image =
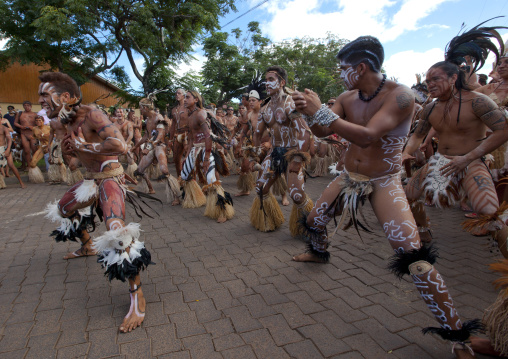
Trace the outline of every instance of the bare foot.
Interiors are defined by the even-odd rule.
[[[148,193],[151,194],[155,194],[156,193],[155,190],[151,189],[151,191],[150,189]]]
[[[120,332],[125,333],[130,332],[136,328],[140,326],[144,319],[145,315],[146,302],[144,298],[142,290],[138,287],[135,291],[130,293],[131,303],[130,308],[128,313],[125,317],[119,329]]]
[[[250,192],[240,192],[242,193],[238,193],[234,195],[235,197],[246,196],[250,195]]]
[[[22,189],[26,189],[26,185],[23,183],[21,183],[20,186]]]
[[[304,253],[293,257],[292,260],[298,262],[311,262],[322,263],[326,263],[324,260],[318,257],[311,253]]]
[[[181,203],[179,199],[175,199],[172,203],[171,205],[174,206],[179,205]]]
[[[220,217],[217,219],[217,223],[223,223],[227,221],[227,218],[225,217]]]
[[[490,340],[485,338],[474,337],[470,337],[471,342],[471,346],[474,351],[478,353],[485,354],[487,355],[500,357],[501,355],[499,352],[495,351],[494,347],[492,345]]]
[[[290,203],[287,197],[287,194],[283,194],[285,195],[282,195],[282,205],[284,206],[288,206]]]
[[[96,251],[91,248],[91,245],[84,245],[79,249],[74,252],[71,252],[67,254],[62,258],[66,260],[87,256],[92,256],[96,255]]]

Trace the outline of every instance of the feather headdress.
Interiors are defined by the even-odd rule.
[[[247,91],[249,95],[249,97],[253,97],[258,99],[263,101],[266,97],[266,86],[264,82],[264,79],[262,74],[258,72],[256,72],[251,82],[247,87]]]
[[[467,31],[464,31],[464,24],[462,24],[461,33],[453,38],[447,45],[445,51],[445,61],[453,63],[459,66],[467,62],[465,56],[470,56],[473,64],[473,68],[472,73],[478,70],[484,65],[490,50],[496,57],[496,63],[503,52],[504,54],[504,44],[501,36],[497,30],[500,29],[508,29],[508,27],[501,26],[491,27],[481,27],[482,25],[491,20],[501,17],[501,16],[487,20]],[[495,39],[499,43],[499,47],[490,39]]]

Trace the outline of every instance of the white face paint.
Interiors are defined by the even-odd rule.
[[[359,75],[357,71],[352,67],[354,66],[349,66],[347,69],[342,71],[340,75],[340,77],[344,82],[348,90],[350,90],[354,89],[359,79]]]
[[[277,90],[280,86],[280,82],[277,80],[273,81],[267,81],[266,84],[267,89],[273,90]]]

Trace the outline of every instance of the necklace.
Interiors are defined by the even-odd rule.
[[[196,107],[191,111],[190,110],[188,116],[189,116],[193,113],[199,109]]]
[[[380,84],[374,93],[375,94],[373,94],[367,98],[364,98],[361,90],[358,91],[358,93],[359,99],[365,102],[369,102],[370,101],[374,98],[376,97],[383,87],[385,83],[386,77],[387,77],[386,74],[383,74],[383,78]]]

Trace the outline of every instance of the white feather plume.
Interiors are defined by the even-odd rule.
[[[102,254],[108,256],[117,249],[124,249],[130,245],[133,240],[137,240],[140,236],[140,224],[132,222],[127,225],[127,226],[113,230],[109,230],[102,235],[98,237],[93,239],[93,248],[96,249],[98,254]],[[122,240],[123,245],[118,244]]]
[[[98,187],[95,182],[95,180],[83,180],[83,181],[74,191],[75,196],[77,201],[83,203],[88,202],[89,200],[97,195],[97,191]]]

